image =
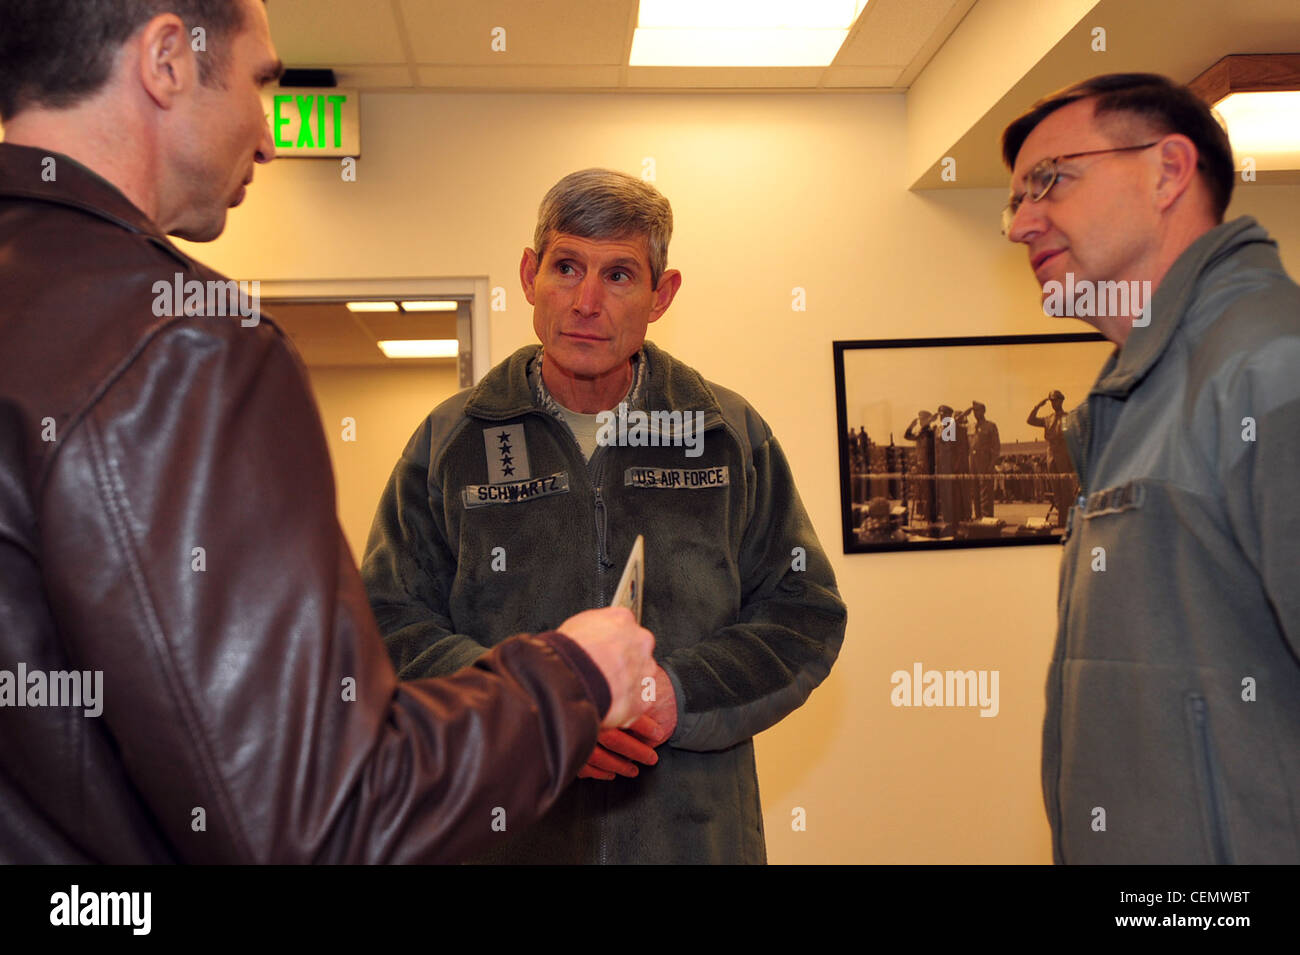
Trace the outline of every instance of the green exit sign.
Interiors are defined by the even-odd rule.
[[[360,152],[359,96],[356,90],[329,88],[271,88],[263,92],[263,102],[278,157],[325,157],[358,156]]]

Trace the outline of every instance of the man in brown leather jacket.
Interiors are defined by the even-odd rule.
[[[258,93],[280,71],[262,5],[254,0],[12,0],[0,7],[0,108],[8,141],[0,147],[0,862],[301,861],[448,861],[481,850],[540,816],[576,775],[595,745],[598,727],[626,725],[644,709],[638,693],[653,641],[626,610],[587,610],[550,632],[508,640],[473,666],[445,679],[398,684],[337,521],[330,459],[301,365],[275,324],[251,311],[211,308],[234,285],[189,259],[163,236],[214,239],[252,177],[253,165],[274,156]],[[206,290],[176,310],[164,287]]]

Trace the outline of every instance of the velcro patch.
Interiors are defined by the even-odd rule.
[[[695,489],[728,486],[730,482],[730,474],[729,465],[696,469],[670,469],[650,467],[633,467],[625,470],[625,487],[669,489]]]
[[[531,476],[525,438],[524,424],[497,425],[483,431],[487,458],[489,482],[493,484],[514,483],[523,481]]]
[[[484,485],[467,485],[462,490],[462,500],[466,509],[496,504],[510,504],[533,500],[541,497],[569,492],[569,477],[566,470],[552,475],[527,480]]]
[[[1084,510],[1085,519],[1103,515],[1116,513],[1140,507],[1145,497],[1145,490],[1143,485],[1137,482],[1132,482],[1095,492],[1088,496]]]

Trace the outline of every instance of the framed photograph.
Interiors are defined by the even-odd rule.
[[[1066,414],[1083,401],[1114,346],[1097,333],[833,342],[837,407],[844,553],[1059,543],[1078,485],[1061,432]]]

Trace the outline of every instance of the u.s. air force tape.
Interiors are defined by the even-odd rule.
[[[672,489],[697,489],[724,486],[728,486],[730,473],[728,465],[696,469],[671,469],[648,467],[633,467],[625,470],[625,487]]]
[[[512,482],[482,485],[467,485],[462,490],[462,500],[466,508],[480,507],[495,504],[512,504],[550,495],[569,492],[569,478],[567,470],[547,476]]]

